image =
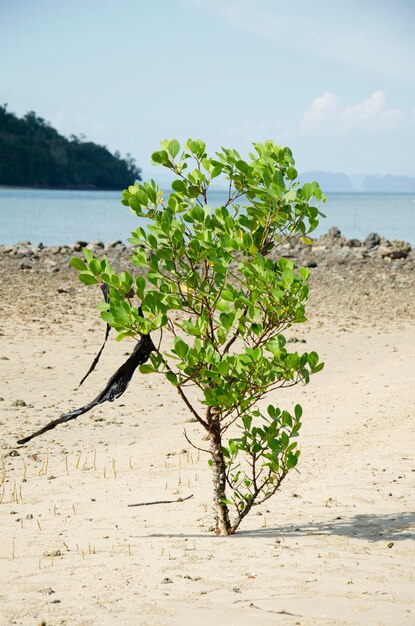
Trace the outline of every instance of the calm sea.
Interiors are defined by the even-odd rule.
[[[27,189],[0,189],[0,243],[12,244],[20,241],[29,240],[33,243],[41,242],[46,245],[59,245],[72,243],[78,240],[100,240],[107,242],[117,239],[126,241],[131,231],[140,225],[140,220],[120,203],[121,194],[117,192],[36,190]],[[321,209],[327,215],[313,235],[321,235],[334,225],[340,228],[345,237],[364,239],[369,232],[376,232],[389,239],[401,239],[415,245],[415,194],[329,193],[327,202]],[[210,202],[213,206],[222,204],[225,195],[223,191],[211,192]]]

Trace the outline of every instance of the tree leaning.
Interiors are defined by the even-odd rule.
[[[235,150],[224,149],[213,158],[207,156],[204,142],[188,140],[182,152],[178,141],[162,141],[161,150],[152,155],[153,162],[169,169],[176,175],[167,198],[153,180],[149,183],[137,183],[123,192],[123,203],[150,223],[146,229],[139,227],[132,235],[132,262],[142,270],[135,279],[127,272],[115,273],[106,260],[99,261],[86,249],[84,262],[77,258],[71,261],[85,284],[104,283],[110,287],[109,300],[98,305],[103,319],[118,332],[118,338],[143,336],[158,330],[172,336],[171,352],[156,347],[150,355],[150,362],[140,366],[141,373],[161,373],[173,385],[192,414],[209,437],[210,464],[213,471],[215,526],[217,534],[233,534],[249,511],[275,494],[288,472],[297,465],[299,454],[296,441],[301,425],[302,408],[297,404],[292,413],[271,405],[264,411],[260,402],[269,392],[309,381],[311,375],[323,369],[316,352],[300,354],[287,352],[283,332],[292,324],[305,322],[309,269],[295,270],[292,261],[277,257],[276,248],[293,235],[305,237],[318,225],[319,211],[311,202],[325,200],[317,183],[299,185],[291,151],[269,142],[254,144],[254,151],[245,162]],[[218,177],[225,178],[228,191],[224,205],[215,208],[210,185]],[[187,393],[190,386],[197,387],[198,399],[192,401]],[[132,291],[138,297],[140,311],[131,299]]]

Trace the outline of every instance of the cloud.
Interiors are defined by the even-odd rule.
[[[365,100],[356,104],[346,106],[342,104],[338,96],[328,91],[313,100],[310,107],[304,114],[298,129],[300,134],[318,134],[337,135],[346,134],[356,130],[360,130],[372,132],[387,131],[392,131],[399,127],[405,118],[404,110],[398,109],[386,108],[386,97],[384,91],[375,91]]]

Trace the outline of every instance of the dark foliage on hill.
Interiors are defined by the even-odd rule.
[[[121,190],[140,178],[140,171],[130,154],[123,159],[118,153],[112,154],[104,147],[72,136],[70,140],[62,136],[43,119],[32,112],[27,113],[23,118],[19,118],[14,114],[7,111],[6,106],[0,106],[0,185],[48,188],[91,189]]]

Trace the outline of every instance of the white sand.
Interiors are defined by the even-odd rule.
[[[212,523],[210,474],[206,455],[190,449],[183,435],[183,428],[203,447],[202,435],[172,387],[162,379],[136,374],[128,391],[119,401],[104,406],[31,442],[10,457],[17,438],[96,396],[132,344],[109,342],[97,370],[77,393],[73,391],[102,341],[103,331],[92,308],[66,310],[66,295],[56,296],[59,305],[49,328],[31,302],[34,292],[28,292],[3,304],[0,344],[0,369],[0,427],[6,482],[0,513],[0,624],[89,626],[148,625],[220,625],[415,624],[415,515],[414,510],[415,450],[415,328],[411,322],[392,318],[375,324],[347,311],[339,320],[326,316],[323,305],[311,314],[311,323],[286,334],[308,339],[294,348],[318,351],[327,368],[307,386],[274,394],[269,400],[287,407],[299,401],[304,409],[299,470],[287,477],[278,495],[246,518],[236,537],[214,537],[208,530]],[[183,502],[136,507],[127,504],[184,498],[192,493],[193,498]],[[40,310],[49,307],[47,286],[42,283]],[[15,399],[31,403],[33,407],[12,408]]]

